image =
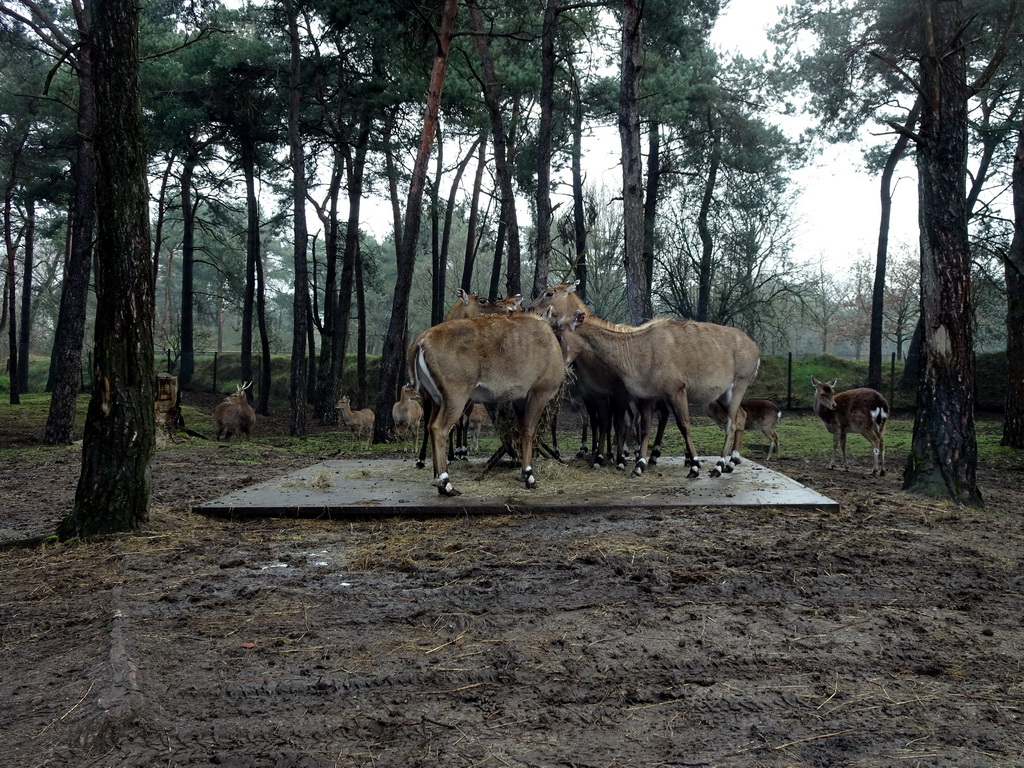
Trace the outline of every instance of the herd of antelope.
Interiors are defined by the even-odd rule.
[[[769,440],[767,459],[781,456],[777,427],[782,411],[770,400],[743,398],[761,363],[758,345],[740,329],[661,316],[637,326],[610,323],[593,314],[578,297],[576,281],[551,287],[524,309],[522,296],[493,301],[459,289],[456,302],[441,323],[422,332],[408,349],[407,366],[413,381],[404,386],[392,412],[397,437],[416,445],[421,419],[425,426],[417,466],[423,467],[429,444],[435,485],[442,496],[458,496],[449,473],[449,460],[467,457],[469,429],[478,429],[488,416],[482,404],[510,403],[517,427],[522,480],[528,490],[538,486],[533,466],[534,444],[543,413],[562,388],[567,371],[586,412],[580,456],[589,455],[595,467],[613,459],[618,469],[626,469],[626,441],[635,436],[636,460],[631,474],[638,477],[657,460],[670,413],[683,437],[689,479],[699,477],[701,464],[690,433],[690,406],[700,406],[725,433],[723,448],[709,474],[717,478],[739,464],[744,430],[760,430]],[[872,474],[885,475],[884,433],[890,407],[881,393],[867,387],[836,393],[836,381],[824,382],[812,377],[814,410],[834,439],[829,468],[834,468],[839,447],[847,470],[846,435],[854,432],[870,440],[874,456]],[[217,407],[218,436],[248,436],[255,418],[245,396],[246,384]],[[342,420],[368,449],[373,432],[373,410],[353,410],[346,395],[336,404]],[[653,446],[649,442],[656,412],[659,418]],[[585,445],[588,427],[592,443]]]

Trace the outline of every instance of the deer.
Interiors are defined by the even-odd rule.
[[[247,391],[251,389],[252,381],[239,383],[236,388],[235,392],[227,396],[224,401],[218,404],[214,410],[214,417],[216,428],[216,440],[219,441],[222,435],[228,440],[232,437],[244,437],[248,441],[257,416],[248,401]]]
[[[402,388],[399,400],[393,405],[392,415],[399,440],[408,439],[411,446],[415,446],[419,436],[419,427],[423,414],[423,409],[419,402],[413,399],[419,394],[411,384],[406,384]]]
[[[522,311],[523,298],[521,294],[493,301],[459,288],[456,292],[457,299],[447,313],[443,322],[489,315],[500,315]],[[466,412],[455,426],[457,438],[449,444],[449,460],[468,459],[469,411],[473,405],[469,404]],[[424,468],[429,437],[425,429],[416,466],[418,468]],[[423,398],[423,404],[425,423],[429,423],[431,404],[430,398]]]
[[[446,322],[427,329],[417,338],[409,350],[408,364],[415,388],[430,401],[429,418],[426,428],[431,444],[434,478],[433,483],[443,497],[460,495],[449,477],[446,443],[452,428],[471,402],[493,403],[512,402],[521,438],[522,480],[528,490],[538,487],[532,463],[534,438],[543,410],[560,389],[564,376],[563,356],[549,321],[532,314],[508,313]]]
[[[620,378],[592,353],[582,349],[573,361],[577,391],[587,412],[592,438],[589,452],[586,443],[586,425],[577,456],[581,458],[590,453],[592,468],[604,466],[606,458],[614,461],[616,468],[622,470],[626,465],[624,446],[629,429],[629,397]],[[590,312],[577,293],[579,280],[548,287],[528,308],[529,312],[548,313],[554,318],[570,317],[575,311],[587,312],[587,323],[610,329],[626,329],[630,327],[610,323]],[[652,465],[661,453],[661,444],[667,422],[667,406],[658,402],[659,424],[651,454]],[[618,435],[616,452],[612,452],[612,427]]]
[[[468,421],[469,428],[469,432],[473,434],[472,443],[472,451],[478,450],[481,431],[484,426],[493,426],[491,419],[484,405],[480,403],[475,403],[470,410]]]
[[[822,420],[826,428],[834,437],[829,469],[835,469],[837,448],[841,447],[844,470],[849,470],[845,436],[850,433],[862,434],[871,444],[873,451],[872,475],[885,476],[885,459],[884,434],[890,410],[889,404],[882,394],[871,388],[857,388],[838,393],[833,389],[839,381],[823,382],[812,375],[811,382],[815,390],[812,409]]]
[[[352,411],[350,403],[350,398],[346,395],[342,395],[335,408],[340,411],[342,420],[350,428],[358,443],[365,434],[366,441],[365,446],[369,451],[375,419],[373,410],[368,408]]]
[[[762,399],[745,399],[741,401],[740,415],[743,420],[743,427],[737,433],[737,451],[742,451],[742,430],[760,430],[769,441],[769,445],[766,460],[770,460],[774,451],[777,458],[781,458],[779,437],[776,427],[783,413],[773,401]],[[727,414],[720,404],[716,401],[708,404],[706,408],[708,414],[720,428],[725,429]]]
[[[742,331],[727,326],[668,318],[656,318],[639,326],[610,328],[587,322],[587,313],[577,309],[570,318],[555,319],[556,332],[566,365],[585,351],[591,353],[620,378],[629,396],[637,399],[641,414],[640,455],[631,474],[640,477],[649,463],[649,438],[654,406],[657,401],[664,399],[672,410],[686,446],[686,461],[690,468],[688,478],[698,478],[700,467],[690,431],[689,404],[702,405],[717,401],[727,413],[725,444],[710,476],[717,477],[732,471],[741,460],[736,447],[741,399],[760,366],[759,347]]]

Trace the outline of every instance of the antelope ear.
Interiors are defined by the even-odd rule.
[[[580,280],[578,279],[572,282],[573,283],[568,284],[566,292],[569,293],[574,293],[579,285]]]
[[[835,388],[838,382],[838,378],[836,378],[831,381],[828,385],[829,387],[834,388]]]
[[[540,317],[550,320],[554,319],[553,307],[549,305],[544,310],[541,314]]]
[[[584,323],[586,317],[586,313],[582,310],[578,309],[574,311],[573,316],[570,322],[570,329],[574,330],[580,325]]]
[[[517,309],[521,307],[523,303],[523,298],[522,294],[517,294],[513,297],[514,301],[513,308]]]
[[[811,378],[812,386],[816,387],[822,383],[813,375],[811,375]]]
[[[470,300],[466,291],[460,287],[456,292],[457,298],[462,301],[464,305],[468,305]]]

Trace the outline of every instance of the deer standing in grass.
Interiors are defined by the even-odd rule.
[[[246,392],[251,388],[252,382],[238,384],[235,392],[227,396],[224,401],[218,404],[214,410],[214,416],[216,428],[216,440],[219,441],[222,435],[228,440],[232,437],[244,438],[249,440],[252,429],[256,421],[256,415],[248,400]]]
[[[350,403],[350,398],[344,394],[339,400],[336,407],[341,413],[342,421],[350,428],[358,443],[364,435],[366,440],[365,447],[369,450],[375,419],[373,411],[369,408],[352,411]]]
[[[780,446],[778,434],[776,427],[783,413],[773,401],[762,399],[744,399],[741,403],[740,415],[743,420],[743,426],[737,434],[737,451],[742,451],[743,430],[760,430],[769,441],[769,445],[766,460],[770,460],[774,449],[777,458],[781,458]],[[720,404],[715,401],[707,405],[708,414],[720,428],[725,429],[727,414]]]
[[[423,409],[419,402],[414,399],[418,394],[415,388],[409,383],[402,387],[400,398],[393,406],[392,415],[399,440],[408,439],[413,448],[418,440],[420,422],[423,416]]]
[[[442,496],[459,495],[449,478],[446,445],[449,432],[472,402],[492,403],[512,402],[521,437],[522,478],[528,490],[537,486],[532,465],[534,437],[544,408],[560,389],[565,374],[561,351],[548,321],[531,314],[513,313],[445,322],[424,331],[410,347],[408,363],[417,390],[431,402],[426,430],[431,443],[435,485]]]
[[[830,469],[835,468],[837,448],[841,447],[844,470],[849,470],[846,445],[847,433],[861,434],[871,443],[873,451],[873,462],[872,475],[885,476],[885,461],[884,433],[890,410],[887,400],[876,390],[869,388],[857,388],[839,393],[834,390],[838,380],[823,382],[812,376],[811,380],[815,391],[812,409],[823,421],[827,429],[833,436],[833,447],[830,460]]]
[[[721,455],[711,473],[714,477],[730,471],[741,460],[735,447],[741,399],[759,367],[759,348],[747,335],[737,329],[708,323],[659,318],[636,327],[606,328],[586,322],[587,314],[577,309],[571,319],[561,318],[556,321],[556,330],[567,364],[583,351],[590,352],[619,377],[629,395],[639,401],[641,415],[640,455],[632,474],[641,476],[649,461],[648,444],[654,406],[658,400],[666,400],[672,410],[686,446],[686,460],[690,467],[689,478],[698,477],[700,467],[690,430],[689,404],[704,405],[716,400],[727,412],[726,438]]]

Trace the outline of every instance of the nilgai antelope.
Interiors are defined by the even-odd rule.
[[[783,413],[773,401],[762,399],[744,399],[741,403],[740,415],[743,420],[743,430],[760,430],[769,441],[769,445],[766,460],[770,460],[774,449],[777,458],[781,458],[779,438],[776,427]],[[707,405],[708,414],[720,428],[725,429],[727,414],[718,402],[712,402]],[[737,434],[736,451],[742,451],[742,444],[743,434],[740,430]]]
[[[470,410],[468,419],[469,431],[472,435],[472,451],[478,450],[480,437],[482,428],[486,426],[490,427],[494,425],[484,405],[480,403],[475,403]]]
[[[824,422],[827,429],[834,437],[829,469],[835,468],[837,448],[841,446],[844,470],[849,470],[846,446],[847,433],[861,434],[871,443],[873,451],[873,462],[872,475],[885,476],[885,461],[884,433],[890,409],[887,401],[882,394],[872,388],[857,388],[839,393],[834,392],[838,379],[823,383],[812,375],[811,380],[815,391],[812,409]]]
[[[251,389],[252,381],[238,384],[235,392],[227,396],[224,401],[218,404],[214,410],[214,417],[216,428],[216,440],[220,441],[222,434],[227,441],[232,437],[243,437],[248,440],[256,420],[255,412],[249,403],[246,392]]]
[[[342,395],[335,408],[341,412],[342,421],[350,428],[358,443],[365,436],[365,447],[369,450],[375,419],[373,410],[368,408],[352,411],[350,403],[350,398],[346,395]]]
[[[586,409],[591,433],[591,466],[596,468],[604,464],[606,457],[614,460],[618,469],[625,469],[624,447],[627,434],[627,410],[629,406],[629,397],[620,378],[590,351],[584,349],[573,359],[576,389]],[[587,313],[587,322],[593,325],[611,329],[624,329],[630,327],[612,324],[591,313],[578,295],[578,280],[547,288],[529,307],[528,311],[540,314],[550,313],[552,318],[569,318],[576,310]],[[661,452],[661,443],[667,419],[667,410],[659,402],[659,426],[651,453],[652,463]],[[587,455],[585,424],[578,457]],[[617,434],[616,451],[612,451],[612,429]]]
[[[727,412],[726,441],[711,476],[719,476],[741,461],[736,449],[737,415],[743,395],[757,371],[759,364],[759,347],[744,333],[734,328],[707,323],[658,318],[636,327],[618,330],[588,324],[586,312],[578,310],[570,317],[556,320],[556,331],[567,363],[584,351],[591,352],[621,379],[629,395],[639,401],[641,408],[640,454],[632,475],[641,476],[649,461],[648,443],[654,405],[657,400],[665,399],[674,413],[686,446],[686,459],[690,467],[689,478],[698,477],[700,467],[690,430],[689,404],[703,405],[716,400]]]
[[[447,313],[443,322],[454,320],[491,315],[501,315],[520,311],[523,299],[521,294],[506,298],[492,301],[459,288],[456,292],[457,299]],[[455,438],[448,446],[450,460],[468,458],[469,410],[472,406],[467,404],[467,410],[456,424]],[[425,429],[416,466],[420,468],[424,468],[428,439],[427,433]],[[424,397],[423,404],[425,423],[429,423],[431,416],[431,402],[429,398]]]
[[[411,384],[407,384],[402,387],[400,398],[393,406],[392,415],[398,439],[403,441],[407,438],[413,448],[418,440],[420,422],[423,416],[423,409],[419,402],[414,399],[418,394],[415,388]]]
[[[435,485],[441,495],[453,496],[458,494],[449,477],[446,445],[448,434],[471,402],[493,403],[512,402],[521,435],[522,477],[528,490],[537,487],[532,465],[534,437],[543,409],[560,389],[564,374],[561,350],[548,321],[531,314],[513,313],[445,322],[426,330],[416,340],[410,349],[408,363],[417,390],[431,401],[429,421],[426,428],[431,444]]]

